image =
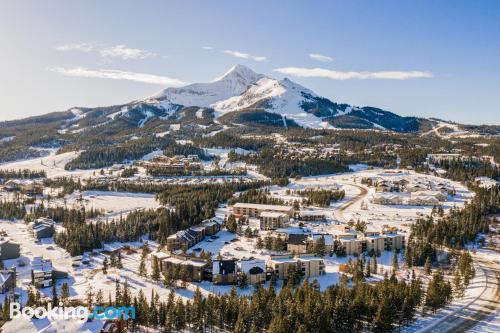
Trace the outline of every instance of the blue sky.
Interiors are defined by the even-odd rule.
[[[430,116],[466,123],[500,125],[500,1],[260,1],[18,1],[2,2],[0,13],[0,121],[67,109],[73,106],[94,106],[119,104],[150,95],[169,85],[213,80],[237,62],[246,65],[258,72],[280,78],[285,76],[335,101],[359,105],[377,106],[402,115]]]

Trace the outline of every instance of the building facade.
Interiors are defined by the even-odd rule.
[[[259,219],[260,223],[260,229],[263,230],[273,230],[284,227],[284,226],[288,224],[289,220],[289,215],[288,215],[284,213],[277,212],[265,211],[261,213]]]
[[[237,216],[259,217],[261,213],[265,211],[270,212],[274,212],[287,214],[291,218],[294,214],[294,210],[292,206],[270,205],[259,204],[247,203],[237,203],[233,205],[233,214]]]

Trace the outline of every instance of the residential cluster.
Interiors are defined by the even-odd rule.
[[[2,190],[9,192],[21,192],[29,196],[41,194],[43,193],[43,185],[40,181],[31,179],[9,179],[2,184]]]
[[[447,183],[443,182],[436,183],[431,181],[413,181],[411,182],[404,178],[400,178],[395,180],[390,180],[379,177],[365,177],[360,181],[367,186],[375,188],[375,192],[370,197],[370,201],[375,204],[386,205],[403,205],[426,206],[434,206],[439,205],[448,200],[448,197],[455,195],[455,189]]]
[[[159,155],[154,157],[148,161],[140,161],[136,162],[137,165],[149,169],[160,168],[164,170],[168,170],[174,172],[189,170],[189,171],[198,170],[202,168],[199,157],[196,155],[176,155],[171,157]]]
[[[215,234],[221,230],[221,222],[215,219],[210,219],[203,221],[200,225],[191,227],[187,229],[179,231],[177,233],[170,235],[167,239],[167,249],[172,252],[179,250],[185,251],[189,248],[197,244],[206,238],[204,236],[210,236],[212,240],[216,238]]]
[[[32,235],[36,240],[39,240],[43,238],[48,238],[52,237],[55,231],[55,221],[49,218],[47,218],[41,217],[43,218],[38,218],[28,224],[28,229]]]
[[[277,279],[286,279],[290,267],[293,267],[296,271],[301,272],[304,277],[311,277],[323,275],[325,272],[323,259],[312,255],[292,255],[290,254],[271,256],[266,260],[253,258],[245,259],[235,259],[235,258],[211,260],[203,259],[195,256],[191,256],[180,254],[168,254],[164,252],[156,252],[152,254],[158,259],[161,271],[170,273],[176,272],[179,279],[187,281],[197,281],[208,280],[217,285],[228,285],[240,283],[243,279],[249,284],[259,284],[271,279],[273,276]]]

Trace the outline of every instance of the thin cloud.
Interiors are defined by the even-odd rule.
[[[351,71],[347,72],[337,71],[320,68],[285,67],[274,69],[275,72],[298,77],[311,77],[328,78],[334,80],[348,80],[355,79],[359,80],[374,79],[406,80],[420,78],[432,78],[433,74],[429,72],[419,71],[391,71],[369,72],[363,72]]]
[[[144,59],[156,56],[156,54],[152,52],[145,50],[136,48],[132,48],[122,44],[118,45],[108,46],[98,45],[87,43],[72,43],[68,44],[62,45],[55,47],[56,50],[61,51],[79,51],[87,53],[94,51],[99,53],[101,57],[105,59],[109,62],[113,58],[120,58],[124,60],[137,59]]]
[[[322,62],[330,62],[334,60],[332,57],[316,53],[313,53],[309,54],[309,56],[311,59],[316,60]]]
[[[237,58],[245,59],[249,59],[259,62],[267,61],[267,57],[263,56],[257,56],[246,53],[240,51],[232,50],[222,50],[221,52]]]
[[[150,57],[155,56],[155,54],[146,50],[139,49],[135,48],[131,48],[124,45],[115,45],[117,46],[106,47],[101,49],[100,52],[101,56],[107,58],[120,58],[124,60],[135,59],[145,59]]]
[[[93,45],[86,43],[72,43],[68,44],[62,45],[55,47],[56,50],[61,51],[73,51],[75,50],[85,52],[90,52],[94,49]]]
[[[54,72],[67,76],[74,77],[97,78],[105,79],[124,80],[167,86],[181,86],[187,83],[177,79],[168,77],[142,73],[123,71],[119,70],[101,69],[94,70],[82,67],[66,68],[57,67],[48,69]]]
[[[212,51],[215,49],[213,47],[209,46],[203,46],[202,49],[210,51]]]

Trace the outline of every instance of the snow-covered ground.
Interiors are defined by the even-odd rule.
[[[6,170],[11,169],[17,170],[19,169],[40,170],[44,170],[50,178],[66,176],[72,176],[87,177],[92,175],[96,170],[82,170],[68,171],[64,169],[65,164],[77,157],[81,153],[76,151],[59,154],[56,154],[57,149],[48,149],[49,154],[47,156],[31,159],[11,162],[0,164],[0,169]]]
[[[47,239],[38,244],[30,237],[25,223],[2,220],[0,224],[0,229],[4,229],[12,240],[21,244],[22,253],[21,260],[25,265],[20,265],[18,260],[6,261],[6,267],[17,265],[19,273],[19,282],[30,278],[31,260],[37,255],[53,260],[54,267],[69,272],[69,278],[58,282],[58,289],[64,281],[69,284],[72,297],[83,298],[90,285],[96,291],[101,289],[105,297],[114,294],[116,280],[127,281],[133,294],[142,289],[146,291],[146,296],[150,297],[152,289],[163,298],[167,297],[170,291],[160,282],[138,276],[141,242],[128,243],[132,250],[122,250],[123,270],[110,268],[107,274],[102,273],[102,264],[105,254],[97,252],[90,255],[91,261],[90,265],[81,267],[72,267],[72,260],[68,253],[54,244],[51,239]],[[362,166],[354,168],[357,172],[300,178],[283,187],[277,186],[268,187],[272,196],[286,200],[294,200],[298,198],[293,194],[286,194],[287,190],[297,190],[315,187],[345,190],[346,197],[328,207],[312,207],[308,209],[325,212],[326,222],[307,223],[306,227],[314,231],[331,232],[339,222],[344,222],[352,218],[364,220],[374,226],[393,225],[403,230],[421,214],[429,214],[433,207],[399,206],[381,206],[368,203],[368,209],[362,209],[363,196],[367,196],[372,189],[363,194],[365,187],[360,184],[361,178],[366,176],[397,177],[405,177],[412,181],[424,179],[443,180],[432,176],[426,176],[409,172],[402,175],[389,173],[381,169],[367,170]],[[65,201],[67,205],[77,205],[83,203],[89,208],[104,209],[109,217],[143,208],[155,208],[158,204],[152,194],[97,191],[85,191],[80,194],[76,192],[66,197]],[[224,230],[218,233],[218,238],[213,240],[204,240],[189,250],[198,253],[202,250],[211,252],[215,258],[219,253],[225,257],[266,259],[275,252],[255,249],[255,239],[237,236]],[[339,266],[348,262],[351,257],[324,257],[326,275],[309,278],[318,281],[322,290],[338,282],[340,277]],[[191,299],[198,286],[204,295],[211,293],[228,293],[233,286],[216,286],[208,282],[188,283],[186,288],[177,288],[173,291],[184,299]],[[460,184],[452,183],[458,194],[444,203],[445,211],[454,205],[461,206],[472,194]],[[378,259],[379,272],[372,277],[373,281],[381,279],[384,271],[390,271],[393,253],[384,251]],[[459,306],[467,301],[467,297],[474,297],[476,291],[481,288],[481,275],[479,271],[465,299],[455,305]],[[216,211],[216,218],[222,220],[230,214],[230,209],[224,205]],[[67,171],[56,168],[61,161],[57,159],[55,168],[46,167],[48,172],[55,176]],[[210,150],[209,152],[223,157],[227,156],[228,150]],[[258,220],[250,219],[250,227],[258,230]],[[105,249],[118,248],[126,244],[106,244]],[[250,294],[253,288],[238,289],[239,294]],[[45,296],[50,296],[51,288],[46,288],[41,291]],[[52,199],[51,204],[63,204],[62,199]],[[35,161],[25,162],[25,166],[38,166]],[[150,241],[151,249],[156,250],[158,245]],[[21,293],[26,299],[26,289]],[[150,271],[150,263],[146,264]],[[260,232],[262,238],[265,232]],[[406,272],[400,272],[402,277]]]
[[[497,282],[498,282],[496,272],[500,263],[500,253],[486,249],[479,249],[473,254],[476,262],[476,275],[467,288],[463,298],[453,300],[449,305],[433,314],[419,314],[414,322],[402,331],[409,333],[420,332],[426,332],[430,329],[437,331],[441,328],[447,329],[460,328],[461,320],[470,320],[478,325],[472,327],[469,332],[498,332],[500,328],[500,308],[497,301],[498,297]],[[496,307],[496,311],[490,311],[491,307]],[[485,310],[489,310],[484,316]],[[475,317],[482,314],[480,318]]]
[[[361,178],[366,177],[379,177],[389,180],[405,179],[411,182],[446,182],[456,189],[456,195],[448,197],[448,201],[440,202],[445,212],[454,207],[462,207],[464,203],[472,198],[473,194],[462,184],[434,176],[418,174],[412,171],[404,171],[404,173],[389,173],[382,169],[374,169],[370,170],[359,167],[357,172],[339,174],[305,177],[298,180],[292,180],[286,187],[271,187],[270,192],[273,197],[289,201],[297,200],[296,196],[286,194],[286,190],[295,190],[309,188],[338,188],[345,191],[345,198],[332,204],[327,208],[313,208],[317,211],[323,211],[327,217],[343,222],[347,222],[351,219],[355,221],[359,220],[367,222],[369,226],[378,228],[384,225],[393,226],[403,231],[407,231],[410,225],[422,216],[429,215],[432,210],[433,206],[387,205],[380,205],[369,202],[368,197],[375,192],[375,188],[369,188],[361,184]],[[362,194],[364,189],[366,193]]]
[[[88,209],[92,208],[106,211],[105,212],[105,217],[109,218],[121,215],[125,216],[129,212],[139,209],[152,209],[157,208],[159,204],[156,200],[154,195],[149,193],[139,193],[104,191],[94,191],[84,191],[82,192],[76,191],[65,197],[66,205],[70,206],[79,206],[82,204]],[[63,205],[63,199],[57,199],[51,202],[52,205]]]

